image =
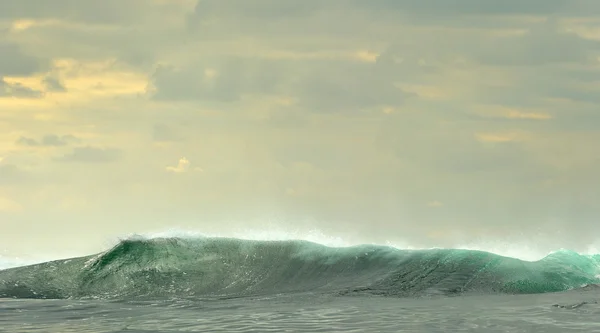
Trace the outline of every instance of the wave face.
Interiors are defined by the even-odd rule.
[[[342,295],[365,294],[387,296],[453,295],[469,292],[478,293],[541,293],[562,291],[600,282],[600,255],[584,255],[567,251],[556,252],[536,262],[528,262],[481,251],[450,249],[420,250],[401,250],[383,246],[367,245],[344,248],[333,248],[304,241],[255,241],[221,238],[187,239],[164,238],[124,240],[108,251],[92,256],[50,262],[0,271],[0,297],[31,298],[148,298],[230,297],[300,292],[327,293]]]

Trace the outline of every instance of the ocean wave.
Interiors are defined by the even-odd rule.
[[[31,265],[48,261],[48,258],[44,259],[36,258],[38,259],[30,258],[25,258],[2,256],[0,254],[0,270],[16,267]]]
[[[364,245],[345,247],[331,247],[306,241],[294,240],[269,241],[206,237],[177,237],[155,238],[134,237],[121,241],[110,250],[91,256],[55,261],[0,271],[0,297],[40,298],[225,297],[301,292],[328,293],[336,295],[369,295],[392,296],[453,295],[464,293],[541,293],[562,291],[600,282],[600,255],[585,255],[565,250],[556,251],[539,260],[531,262],[477,250],[455,249],[404,250],[388,246]]]

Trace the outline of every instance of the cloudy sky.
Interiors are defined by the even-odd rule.
[[[20,256],[35,253],[87,253],[100,250],[118,236],[176,228],[212,234],[274,231],[304,233],[311,231],[359,242],[394,243],[428,247],[499,241],[550,249],[560,247],[584,250],[600,239],[600,2],[595,0],[198,0],[0,0],[0,254]]]

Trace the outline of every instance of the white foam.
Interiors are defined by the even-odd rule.
[[[437,247],[415,246],[407,242],[393,241],[387,241],[383,243],[376,243],[344,239],[345,238],[328,235],[317,229],[303,230],[284,230],[280,228],[272,228],[260,230],[254,229],[241,229],[226,233],[204,233],[177,228],[173,228],[165,231],[137,234],[129,237],[142,237],[146,239],[165,238],[177,237],[185,239],[218,237],[233,238],[248,240],[283,241],[284,240],[304,240],[320,244],[331,247],[346,247],[358,245],[369,244],[387,246],[403,250],[459,249],[483,251],[507,257],[515,258],[526,261],[536,261],[545,257],[549,254],[556,251],[548,251],[535,246],[507,241],[479,241],[462,244],[450,247]]]
[[[185,239],[202,238],[211,238],[215,237],[226,238],[233,238],[247,240],[282,241],[289,240],[304,240],[332,247],[345,247],[363,244],[355,242],[349,242],[339,237],[335,237],[327,235],[316,229],[312,229],[305,231],[298,230],[292,231],[287,231],[280,229],[261,230],[251,229],[239,229],[231,232],[223,233],[204,233],[176,228],[172,228],[164,231],[138,234],[134,235],[130,235],[130,238],[137,237],[141,237],[149,239],[164,238],[169,238],[173,237]]]
[[[581,254],[590,255],[599,255],[600,253],[600,243],[596,242],[598,243],[591,244],[587,246],[587,249]]]
[[[0,269],[4,269],[23,266],[31,265],[44,262],[49,261],[48,259],[40,259],[42,258],[34,259],[29,258],[27,259],[18,257],[14,257],[0,256]],[[54,259],[49,259],[52,260]]]
[[[550,251],[544,250],[535,246],[517,243],[513,243],[505,241],[485,241],[483,242],[475,242],[457,246],[458,249],[473,250],[488,252],[507,257],[519,259],[525,261],[537,261],[556,251]]]
[[[332,247],[345,247],[368,244],[387,246],[403,250],[418,250],[439,249],[443,247],[421,246],[404,241],[392,240],[381,242],[371,242],[365,239],[353,238],[346,238],[329,235],[318,229],[284,229],[276,224],[272,224],[262,229],[246,229],[240,228],[227,232],[202,232],[180,228],[172,228],[160,231],[123,235],[126,237],[115,237],[105,243],[104,252],[115,245],[121,240],[139,237],[143,239],[170,238],[179,238],[186,239],[219,237],[224,238],[234,238],[248,240],[283,241],[288,240],[304,240]],[[537,261],[556,251],[548,251],[548,247],[543,248],[539,243],[528,244],[523,242],[512,242],[508,240],[491,241],[487,240],[477,240],[472,242],[458,244],[446,248],[484,251],[508,257],[516,258],[526,261]],[[67,256],[57,256],[50,258],[46,255],[41,257],[25,258],[4,256],[0,255],[0,269],[29,265],[69,257]],[[597,246],[589,246],[587,251],[580,253],[585,254],[600,254],[600,242]],[[89,253],[79,255],[91,255]]]

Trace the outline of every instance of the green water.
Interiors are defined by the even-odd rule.
[[[161,239],[131,239],[123,241],[113,248],[97,255],[50,262],[0,271],[0,297],[13,298],[64,299],[68,298],[139,299],[186,299],[202,297],[233,297],[308,292],[325,295],[410,297],[436,295],[450,296],[464,294],[517,294],[559,292],[600,282],[600,255],[584,255],[567,251],[556,252],[536,262],[529,262],[480,251],[445,249],[411,251],[382,246],[368,245],[343,248],[333,248],[304,241],[255,241],[221,238],[204,238],[190,239],[165,238]]]

